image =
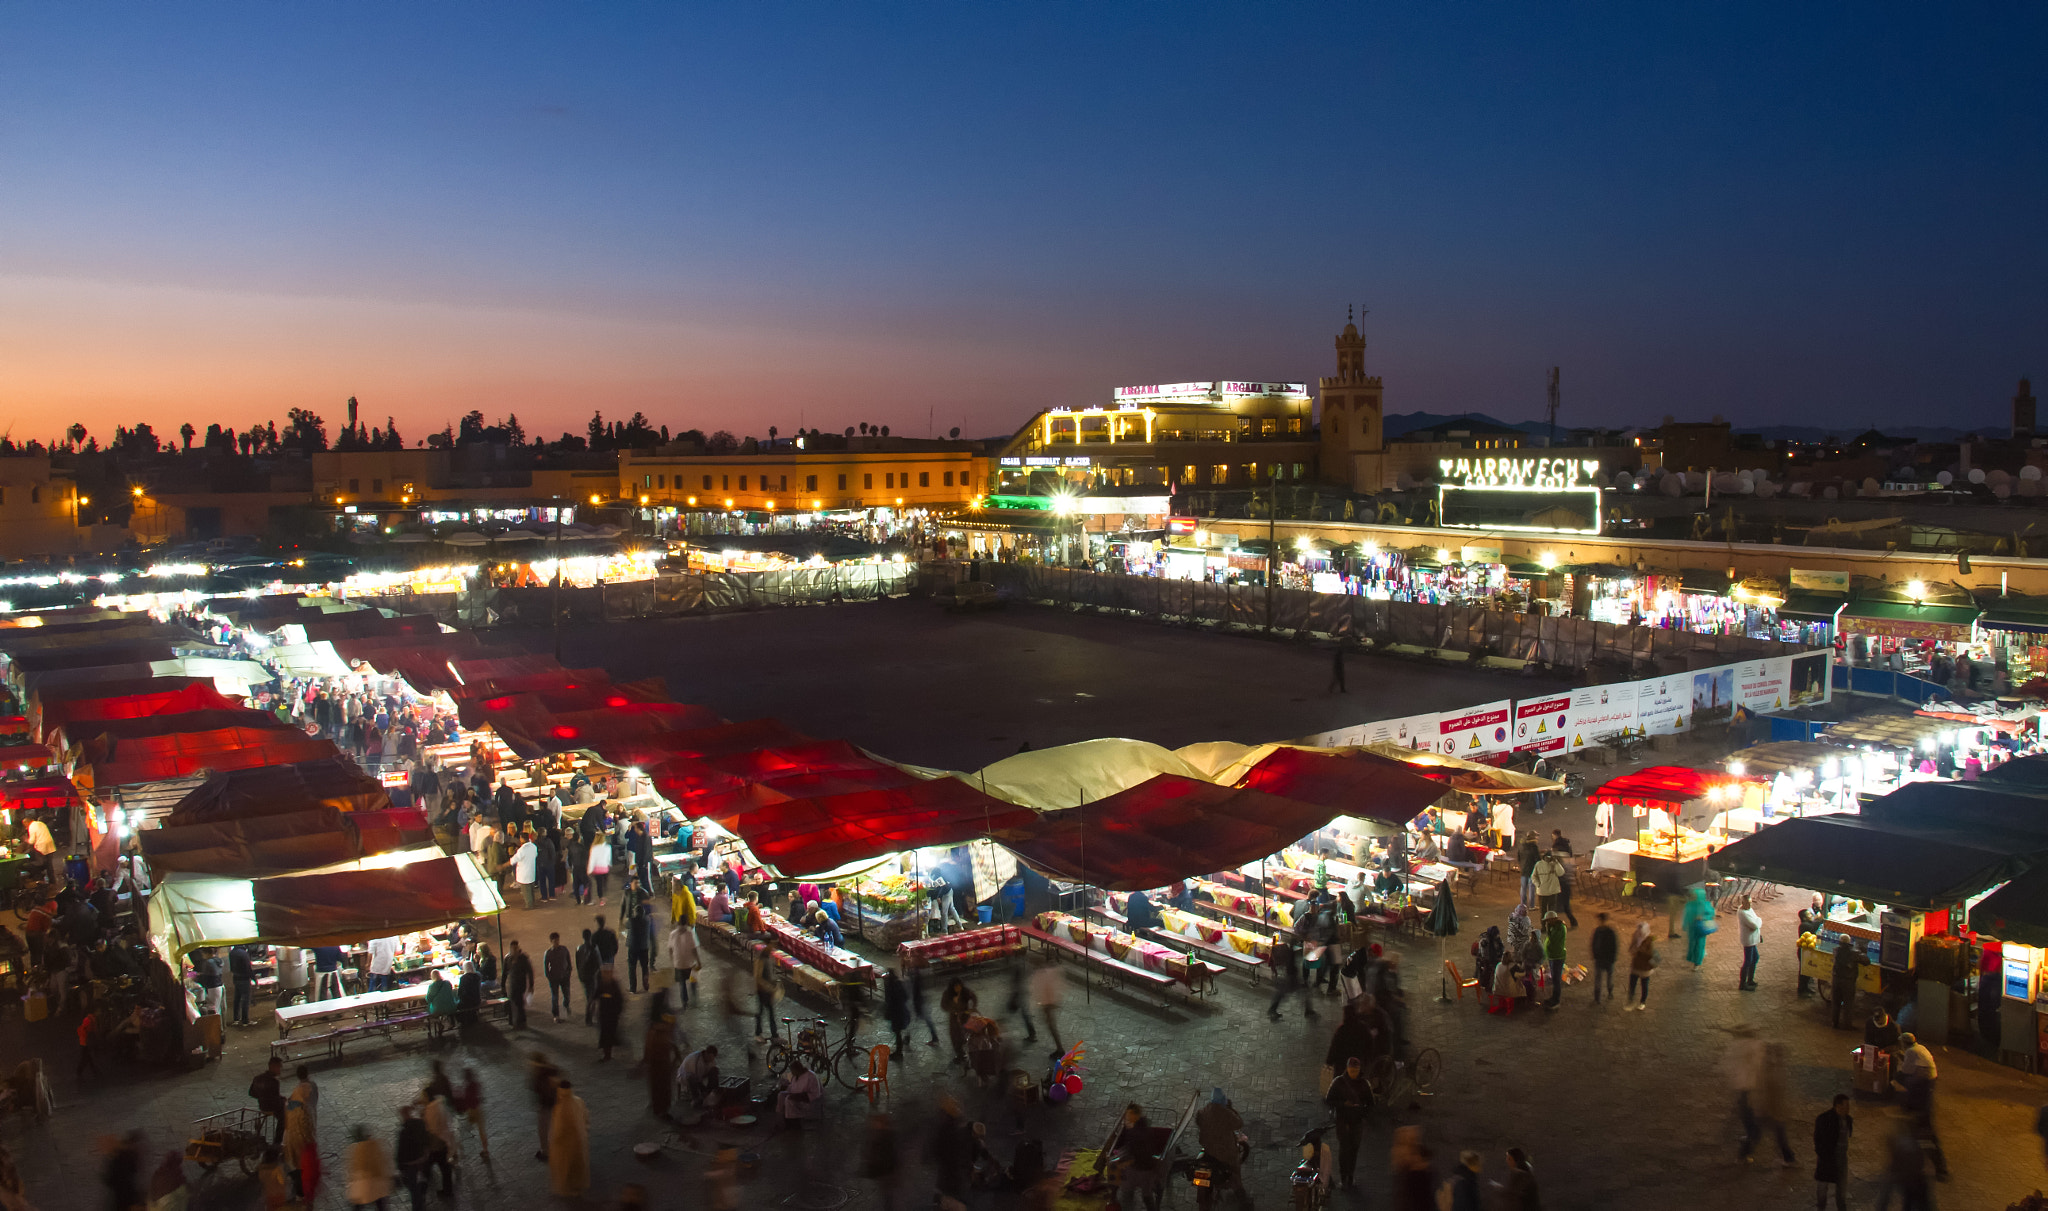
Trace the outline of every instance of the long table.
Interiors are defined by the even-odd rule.
[[[285,1037],[295,1028],[308,1023],[327,1021],[345,1017],[389,1017],[395,1009],[424,1003],[427,986],[423,983],[398,988],[354,994],[319,1001],[301,1002],[275,1009],[279,1037]]]
[[[802,963],[840,980],[872,985],[879,976],[875,965],[857,954],[841,947],[830,946],[806,934],[777,913],[763,908],[761,914],[764,926],[775,946],[798,958]]]
[[[1087,949],[1100,952],[1127,964],[1168,977],[1192,989],[1212,978],[1206,967],[1165,946],[1099,926],[1088,925],[1079,918],[1055,910],[1039,914],[1036,927],[1048,934],[1064,938]]]

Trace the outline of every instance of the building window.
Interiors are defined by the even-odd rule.
[[[788,479],[786,475],[782,475],[778,477],[778,491],[787,491]]]
[[[887,488],[892,489],[895,487],[895,473],[885,473],[885,484]]]
[[[1292,478],[1296,480],[1300,480],[1304,478],[1304,464],[1295,462],[1292,466]]]
[[[1228,464],[1215,464],[1210,467],[1210,483],[1220,485],[1228,482],[1229,468]]]
[[[381,478],[373,478],[373,494],[381,494],[383,490],[382,486],[383,482]]]
[[[713,485],[713,477],[710,475],[704,475],[702,478],[703,489],[709,491]]]
[[[739,477],[739,490],[743,492],[748,491],[748,482],[749,478],[746,474]]]
[[[1181,468],[1180,483],[1190,486],[1198,483],[1197,472],[1197,467],[1193,465],[1185,465]]]
[[[943,486],[949,487],[953,486],[953,472],[948,471],[943,473]]]
[[[350,494],[359,493],[359,480],[353,478],[348,481],[348,490]]]
[[[847,487],[849,477],[845,474],[839,474],[837,477],[837,484],[838,490],[844,491]]]
[[[873,477],[871,473],[867,473],[863,475],[863,489],[872,489],[872,481]]]
[[[1241,464],[1243,481],[1247,483],[1257,483],[1259,476],[1259,465],[1255,463]]]
[[[1361,416],[1360,431],[1362,436],[1370,437],[1371,433],[1371,420],[1369,416]]]
[[[811,475],[806,477],[805,486],[806,491],[817,491],[817,476]]]
[[[4,487],[0,487],[0,505],[5,505],[5,498],[6,490]]]
[[[918,487],[927,489],[930,485],[930,472],[919,472],[919,482]]]
[[[649,487],[653,486],[653,479],[652,475],[643,475],[643,487]]]
[[[720,475],[720,486],[721,490],[729,490],[731,485],[729,475]]]
[[[667,487],[665,474],[656,476],[657,487],[663,489]]]
[[[40,490],[39,486],[32,486],[31,491],[31,504],[39,503],[40,497]]]

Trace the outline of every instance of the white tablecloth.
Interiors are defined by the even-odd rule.
[[[1626,871],[1632,869],[1632,858],[1637,850],[1637,842],[1627,839],[1618,839],[1596,847],[1592,856],[1592,869]]]

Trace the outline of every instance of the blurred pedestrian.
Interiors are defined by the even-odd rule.
[[[548,1158],[552,1192],[557,1196],[575,1198],[584,1194],[590,1183],[588,1114],[585,1102],[572,1091],[571,1081],[565,1079],[558,1081],[551,1125]]]
[[[533,1096],[537,1113],[539,1146],[534,1156],[537,1161],[546,1161],[552,1128],[552,1114],[561,1077],[560,1071],[543,1052],[533,1051],[529,1058],[527,1080],[529,1090]]]
[[[386,1202],[393,1191],[393,1175],[391,1159],[381,1142],[373,1138],[365,1126],[358,1124],[351,1128],[351,1144],[348,1154],[348,1176],[346,1196],[352,1208],[376,1207],[378,1211],[386,1211]]]
[[[1816,1116],[1813,1129],[1813,1143],[1816,1155],[1814,1174],[1816,1185],[1816,1210],[1823,1211],[1830,1187],[1833,1186],[1837,1211],[1846,1211],[1846,1196],[1848,1157],[1854,1121],[1850,1113],[1850,1097],[1845,1094],[1836,1094],[1829,1109]]]
[[[1762,928],[1761,918],[1754,908],[1752,899],[1748,894],[1739,898],[1737,912],[1738,940],[1743,952],[1743,960],[1739,975],[1738,989],[1746,991],[1756,990],[1755,974],[1759,963]]]
[[[869,1115],[867,1131],[862,1142],[859,1175],[875,1182],[881,1211],[895,1211],[897,1181],[899,1169],[897,1134],[891,1116],[885,1112],[876,1112]]]
[[[1389,1205],[1392,1211],[1435,1211],[1435,1194],[1431,1153],[1423,1141],[1421,1128],[1412,1124],[1397,1128],[1390,1156],[1391,1196]]]
[[[1344,1070],[1336,1075],[1324,1097],[1325,1104],[1334,1112],[1336,1133],[1339,1147],[1338,1165],[1341,1187],[1355,1188],[1355,1173],[1365,1120],[1373,1102],[1373,1096],[1359,1059],[1354,1056],[1347,1060]]]
[[[619,1045],[620,1026],[624,1005],[624,994],[612,969],[608,967],[599,972],[596,994],[596,1017],[599,1034],[598,1043],[602,1060],[611,1060],[613,1049]]]

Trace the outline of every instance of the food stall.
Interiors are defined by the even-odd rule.
[[[1703,825],[1728,808],[1740,809],[1745,779],[1728,773],[1673,766],[1655,766],[1610,780],[1587,795],[1588,802],[1629,811],[1636,827],[1593,850],[1591,869],[1626,872],[1629,893],[1671,895],[1708,882],[1707,861],[1717,842],[1705,831],[1688,826],[1682,816],[1690,804],[1705,804],[1709,810],[1695,814],[1693,822]]]
[[[1749,780],[1761,789],[1755,793],[1745,786],[1743,807],[1755,806],[1764,820],[1823,812],[1856,811],[1859,794],[1897,786],[1898,762],[1893,754],[1885,750],[1848,748],[1814,741],[1774,741],[1740,750],[1730,756],[1726,768],[1731,775]],[[1761,800],[1757,805],[1750,802],[1753,792]]]

